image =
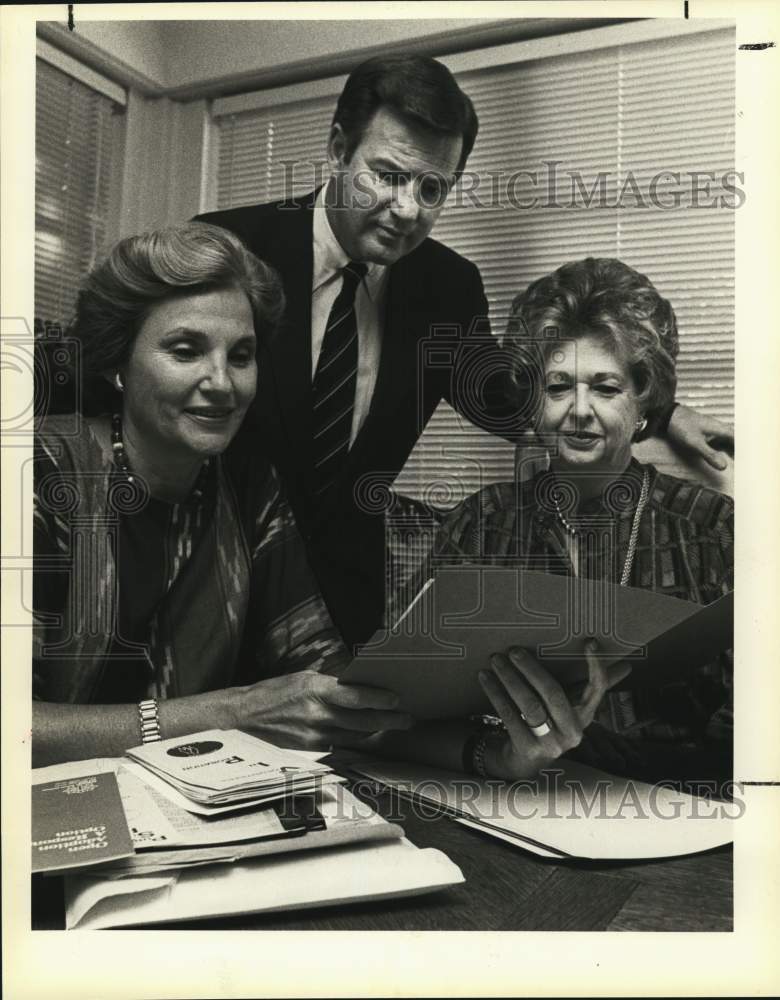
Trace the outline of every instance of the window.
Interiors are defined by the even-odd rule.
[[[662,21],[576,34],[578,52],[562,50],[559,37],[545,47],[532,42],[446,59],[479,112],[480,132],[468,166],[470,177],[452,193],[433,234],[479,265],[490,303],[493,330],[502,334],[512,297],[531,281],[567,261],[589,256],[617,257],[648,276],[676,310],[680,332],[677,399],[727,421],[733,420],[734,372],[734,210],[741,202],[740,180],[734,173],[735,37],[732,28],[680,29]],[[251,94],[217,103],[220,149],[217,185],[219,207],[303,193],[324,177],[321,166],[328,125],[342,81],[333,81],[328,91],[306,98],[301,86],[251,109]],[[512,478],[515,460],[511,447],[478,431],[443,404],[434,416],[397,481],[398,490],[448,506],[491,480]]]
[[[114,174],[123,149],[123,118],[119,104],[40,58],[37,62],[36,97],[36,147],[35,314],[43,320],[65,323],[70,317],[79,283],[113,236],[110,227],[117,191]]]

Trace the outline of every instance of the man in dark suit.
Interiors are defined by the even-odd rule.
[[[385,583],[385,542],[383,513],[389,488],[442,397],[479,422],[490,425],[490,413],[469,413],[469,401],[457,385],[487,372],[497,398],[507,365],[497,362],[498,348],[487,326],[488,306],[477,267],[428,236],[447,194],[465,164],[478,128],[473,107],[444,66],[431,59],[396,57],[369,61],[353,73],[339,101],[327,148],[332,175],[326,187],[303,199],[211,213],[200,218],[229,228],[282,275],[287,302],[286,321],[261,355],[253,437],[264,443],[284,479],[329,608],[348,643],[367,640],[382,620]],[[350,412],[341,424],[347,446],[328,463],[328,483],[318,473],[318,461],[328,456],[316,445],[324,422],[318,418],[316,383],[329,320],[347,280],[342,271],[352,261],[368,265],[353,298],[358,351],[356,375],[348,386]]]
[[[251,446],[265,446],[283,477],[329,609],[348,644],[365,641],[382,622],[385,594],[385,546],[384,513],[387,489],[403,466],[439,401],[445,399],[474,423],[504,435],[521,424],[534,403],[533,378],[520,390],[509,380],[510,363],[489,331],[488,306],[477,266],[429,237],[447,194],[463,170],[479,127],[471,102],[442,63],[426,57],[389,56],[369,60],[351,73],[334,113],[327,149],[331,176],[325,187],[302,199],[208,213],[198,218],[233,230],[257,255],[280,271],[288,303],[283,327],[258,356],[259,380],[254,415],[246,424]]]

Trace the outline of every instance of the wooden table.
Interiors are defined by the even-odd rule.
[[[388,818],[403,816],[402,823],[410,840],[419,846],[440,848],[460,867],[467,882],[447,890],[412,898],[309,910],[168,925],[171,929],[277,930],[567,930],[728,931],[732,929],[732,849],[728,847],[688,857],[648,862],[561,862],[542,859],[443,816],[424,818],[397,796],[386,793],[370,800]],[[59,878],[35,879],[33,890],[34,929],[54,929],[63,927],[62,884]]]

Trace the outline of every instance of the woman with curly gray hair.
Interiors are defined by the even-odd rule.
[[[733,505],[729,498],[698,484],[667,475],[632,458],[632,442],[674,398],[677,327],[674,311],[646,277],[616,259],[586,259],[565,265],[536,281],[514,299],[507,343],[517,352],[518,376],[526,383],[529,364],[538,367],[540,390],[535,407],[535,431],[549,453],[549,469],[514,482],[489,486],[461,504],[443,522],[430,560],[417,579],[428,579],[439,563],[448,568],[459,562],[513,564],[537,571],[599,579],[708,605],[733,588]],[[473,724],[449,722],[435,735],[427,730],[425,755],[436,746],[436,762],[443,767],[469,766],[479,774],[504,778],[527,777],[579,745],[586,733],[599,740],[591,724],[602,712],[611,689],[628,671],[619,664],[606,668],[586,643],[589,681],[581,697],[570,696],[529,650],[517,649],[492,655],[479,679],[503,726],[475,730]],[[619,703],[624,727],[641,736],[677,741],[695,737],[720,739],[719,760],[730,739],[729,662],[725,659],[704,669],[692,682],[681,681],[636,700],[622,691]],[[615,744],[601,733],[601,741],[611,753]]]

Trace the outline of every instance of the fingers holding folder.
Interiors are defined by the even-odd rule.
[[[609,666],[599,658],[597,644],[591,640],[586,646],[588,681],[579,698],[571,698],[560,684],[527,650],[515,647],[502,654],[493,654],[490,659],[490,669],[481,671],[479,677],[483,690],[504,724],[506,733],[498,732],[485,742],[484,765],[488,775],[510,779],[532,777],[542,768],[579,745],[587,728],[591,723],[606,691],[629,675],[630,667],[624,664]]]

